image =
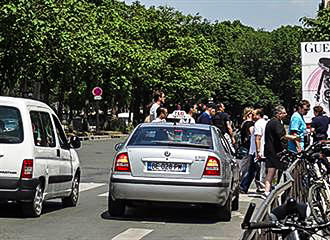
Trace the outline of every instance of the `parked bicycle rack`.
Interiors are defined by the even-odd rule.
[[[303,186],[303,176],[305,175],[306,171],[303,166],[302,162],[298,159],[284,172],[280,180],[280,182],[276,187],[265,200],[264,200],[259,208],[252,217],[251,222],[256,222],[265,221],[268,214],[274,208],[280,205],[289,197],[293,197],[299,202],[306,202],[308,194]],[[243,240],[274,240],[278,237],[274,234],[260,230],[245,230],[242,235],[240,239]]]

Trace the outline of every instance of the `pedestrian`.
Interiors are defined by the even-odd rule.
[[[248,170],[249,164],[249,154],[251,135],[252,135],[254,123],[253,118],[253,110],[255,110],[251,107],[245,107],[243,113],[243,121],[241,125],[239,133],[240,133],[240,145],[238,151],[241,156],[241,158],[239,162],[238,161],[241,175],[242,176],[244,177]]]
[[[286,135],[286,131],[283,125],[282,120],[288,115],[285,109],[281,104],[275,108],[274,113],[274,117],[267,122],[265,132],[265,139],[264,154],[266,159],[266,163],[267,173],[265,179],[265,196],[268,196],[271,190],[272,186],[272,182],[277,170],[283,170],[283,165],[280,160],[278,153],[282,152],[283,150],[287,148],[287,140],[289,139],[293,140],[298,137],[294,136]]]
[[[289,126],[288,130],[288,134],[291,135],[297,136],[298,137],[293,140],[289,140],[288,145],[288,149],[291,151],[298,152],[298,153],[304,150],[305,141],[305,137],[307,137],[307,129],[305,121],[303,116],[307,114],[310,109],[310,103],[306,100],[302,100],[298,103],[297,110],[291,117]]]
[[[212,123],[212,115],[214,114],[214,110],[215,108],[213,103],[208,103],[206,106],[206,108],[204,112],[202,113],[201,114],[197,119],[197,123],[203,124],[207,124],[211,125]]]
[[[156,113],[157,111],[157,115],[156,119],[155,119],[151,122],[166,122],[167,113],[167,109],[162,107],[158,107],[160,108],[157,108]]]
[[[190,107],[187,112],[189,113],[185,114],[183,118],[181,118],[179,122],[182,123],[195,123],[194,114],[195,114],[194,109],[193,107]]]
[[[224,136],[227,140],[230,146],[233,153],[235,153],[235,149],[234,146],[236,142],[233,131],[232,127],[232,123],[230,119],[229,114],[224,111],[225,109],[225,107],[223,103],[219,103],[216,107],[216,112],[212,120],[214,125],[219,128]]]
[[[253,111],[253,119],[255,122],[253,129],[252,135],[251,136],[251,140],[249,152],[249,166],[247,174],[243,178],[240,184],[240,189],[242,193],[247,193],[250,186],[254,178],[256,183],[257,188],[257,192],[263,192],[263,177],[265,173],[265,167],[260,163],[264,162],[264,146],[265,130],[267,121],[263,117],[263,110],[259,108]]]
[[[150,109],[150,117],[149,121],[151,122],[157,118],[157,112],[156,112],[158,108],[162,106],[165,102],[165,94],[161,91],[156,91],[153,97],[153,102],[154,102]]]
[[[214,117],[213,118],[213,124],[219,128],[223,134],[227,134],[226,133],[230,136],[233,146],[236,142],[233,133],[233,131],[231,121],[228,113],[225,112],[225,107],[223,103],[219,103],[218,105],[217,103],[216,113]]]
[[[324,114],[323,107],[321,106],[316,106],[313,108],[315,117],[312,119],[311,126],[311,132],[313,137],[313,141],[316,142],[323,140],[327,140],[328,136],[328,134],[327,134],[330,121],[329,117],[325,115]]]
[[[247,149],[251,148],[250,147],[250,142],[251,136],[253,129],[254,124],[253,117],[253,113],[254,109],[251,107],[246,107],[243,112],[243,121],[241,125],[240,133],[241,141],[241,146]]]

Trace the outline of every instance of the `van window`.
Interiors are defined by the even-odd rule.
[[[18,109],[13,107],[4,106],[0,106],[0,143],[6,143],[10,144],[21,143],[23,140],[23,129],[21,115]]]
[[[69,145],[67,141],[66,136],[64,132],[60,122],[56,116],[54,115],[52,115],[54,121],[57,134],[57,135],[59,139],[59,143],[61,148],[65,149],[69,149]]]
[[[56,145],[54,129],[50,116],[50,114],[45,112],[40,112],[41,119],[42,123],[43,129],[45,132],[46,142],[47,146],[51,147],[55,147]]]

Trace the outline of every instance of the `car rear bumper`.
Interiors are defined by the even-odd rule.
[[[207,179],[195,181],[191,180],[187,181],[170,180],[166,180],[158,178],[149,179],[132,177],[112,177],[110,180],[110,195],[115,199],[137,200],[150,201],[173,202],[217,204],[224,205],[230,192],[230,183],[222,181],[218,179]]]
[[[33,179],[25,180],[13,178],[0,178],[0,200],[31,200],[34,198],[36,185],[37,186],[39,183],[39,179]]]

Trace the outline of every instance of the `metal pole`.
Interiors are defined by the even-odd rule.
[[[99,100],[96,100],[96,132],[98,135],[99,131]]]

